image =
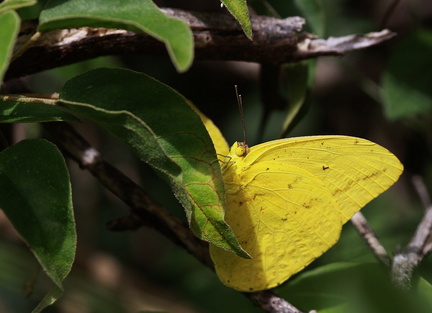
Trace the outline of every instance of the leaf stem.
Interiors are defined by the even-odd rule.
[[[50,95],[41,97],[28,96],[14,95],[0,95],[0,101],[4,101],[2,102],[9,101],[19,102],[30,103],[38,103],[50,105],[56,105],[58,101],[56,98],[56,94],[52,94],[54,95]]]

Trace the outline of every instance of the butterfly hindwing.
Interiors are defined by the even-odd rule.
[[[293,274],[299,271],[329,248],[337,241],[342,225],[340,213],[333,208],[338,206],[331,195],[321,183],[309,173],[299,168],[276,162],[269,164],[263,163],[253,163],[245,172],[231,165],[230,170],[235,178],[232,182],[228,176],[224,176],[227,200],[227,210],[225,218],[232,228],[240,244],[252,256],[252,260],[235,257],[230,253],[220,249],[211,248],[212,256],[215,261],[219,277],[228,285],[236,289],[244,291],[253,291],[265,289],[280,284]]]

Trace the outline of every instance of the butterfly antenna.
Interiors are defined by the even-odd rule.
[[[238,105],[240,113],[241,120],[243,129],[244,141],[242,142],[238,142],[237,144],[236,155],[239,156],[244,156],[248,153],[249,149],[247,143],[246,127],[245,125],[244,114],[243,109],[242,98],[238,91],[237,85],[235,85],[235,88]]]
[[[243,131],[244,139],[244,144],[248,143],[247,142],[247,135],[245,123],[243,107],[241,94],[239,94],[237,85],[235,85],[235,89],[238,105],[239,110],[240,114]]]

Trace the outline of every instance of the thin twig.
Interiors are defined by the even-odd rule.
[[[422,202],[424,207],[426,208],[430,206],[432,204],[430,195],[429,194],[426,185],[425,186],[423,179],[419,176],[417,175],[412,178],[412,182],[419,197]]]
[[[392,280],[395,285],[400,288],[406,290],[411,288],[411,282],[413,273],[415,269],[421,262],[426,255],[431,252],[432,244],[431,245],[432,229],[432,206],[430,203],[430,197],[422,179],[418,176],[413,178],[413,183],[423,202],[428,205],[426,208],[425,213],[422,220],[418,226],[414,235],[410,242],[403,251],[395,255],[392,266]]]
[[[376,235],[361,212],[357,212],[351,219],[352,224],[353,224],[364,239],[368,244],[372,251],[380,262],[387,266],[390,266],[391,260],[387,252],[380,242]]]
[[[396,34],[386,29],[379,32],[375,32],[364,34],[349,35],[341,37],[330,37],[327,39],[310,39],[299,42],[299,49],[293,52],[292,58],[296,61],[306,59],[322,56],[338,55],[341,56],[346,54],[351,51],[363,49],[379,44],[396,36]]]
[[[103,159],[97,150],[93,147],[68,124],[55,122],[43,124],[56,139],[67,154],[83,168],[89,171],[100,180],[103,185],[117,196],[131,208],[131,214],[128,216],[111,223],[110,227],[116,229],[136,228],[142,225],[153,227],[165,235],[175,243],[180,245],[210,269],[215,270],[209,255],[208,244],[195,237],[189,228],[182,223],[179,219],[172,215],[162,206],[156,203],[137,185],[120,171]],[[262,308],[264,312],[273,313],[303,313],[271,291],[262,291],[253,293],[245,293],[254,303]]]

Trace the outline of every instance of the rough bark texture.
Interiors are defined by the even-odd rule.
[[[395,34],[387,30],[379,32],[360,35],[351,35],[337,38],[319,39],[309,34],[301,33],[305,20],[300,17],[292,17],[281,19],[260,16],[252,17],[253,41],[249,40],[242,31],[238,23],[228,14],[221,14],[197,12],[190,12],[177,9],[162,9],[167,15],[182,19],[191,27],[193,33],[195,45],[195,59],[216,60],[229,60],[255,62],[267,64],[280,64],[327,55],[342,55],[354,50],[362,49],[380,43],[393,37]],[[25,44],[36,31],[36,23],[27,22],[23,27],[16,50],[24,49],[23,53],[12,62],[6,75],[6,80],[77,62],[105,55],[138,54],[157,55],[167,55],[164,44],[150,36],[142,33],[136,33],[124,30],[85,27],[76,29],[66,29],[51,31],[43,34],[29,47],[23,49]]]

